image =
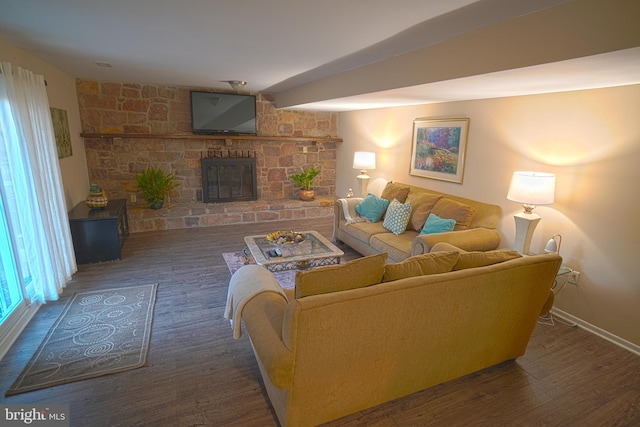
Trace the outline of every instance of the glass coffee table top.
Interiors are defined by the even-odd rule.
[[[275,244],[267,240],[266,235],[262,235],[246,236],[244,239],[248,249],[255,260],[256,264],[261,265],[272,271],[280,271],[296,269],[305,269],[324,265],[339,264],[340,260],[344,253],[318,232],[313,230],[297,232],[305,236],[304,241],[297,243],[279,244]],[[268,252],[273,252],[276,248],[279,249],[281,256],[270,256]]]

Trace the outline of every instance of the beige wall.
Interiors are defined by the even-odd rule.
[[[516,170],[529,170],[551,172],[557,175],[556,202],[549,206],[538,206],[535,211],[543,218],[535,231],[531,252],[541,253],[545,243],[555,232],[563,235],[561,253],[567,265],[582,272],[579,287],[568,284],[558,296],[556,307],[626,341],[640,345],[640,237],[640,194],[637,187],[640,182],[640,85],[542,95],[415,106],[340,113],[338,133],[344,141],[338,149],[337,195],[345,195],[348,188],[358,189],[357,172],[352,169],[353,151],[372,150],[378,154],[378,167],[370,172],[370,188],[379,191],[387,180],[399,181],[497,204],[502,207],[503,215],[499,228],[503,236],[502,247],[510,247],[515,237],[513,215],[522,209],[518,204],[507,200],[506,196],[512,172]],[[413,119],[421,117],[469,117],[470,124],[464,181],[462,185],[408,175]]]
[[[89,187],[87,167],[83,140],[79,137],[80,129],[80,121],[78,103],[76,93],[75,79],[71,76],[37,58],[29,53],[0,39],[0,61],[9,62],[14,66],[20,66],[44,77],[47,82],[47,92],[50,106],[66,110],[68,116],[72,147],[72,156],[60,160],[60,164],[64,187],[66,205],[69,210],[87,196]]]

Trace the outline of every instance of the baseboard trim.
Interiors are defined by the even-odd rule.
[[[554,307],[551,311],[554,315],[567,321],[575,323],[578,326],[598,336],[619,346],[640,356],[640,346],[617,336],[570,314]]]

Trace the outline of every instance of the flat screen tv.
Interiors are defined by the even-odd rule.
[[[256,97],[253,95],[196,91],[190,91],[191,103],[192,132],[196,134],[229,135],[257,135],[256,118]]]

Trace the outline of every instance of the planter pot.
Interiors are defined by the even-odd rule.
[[[299,198],[304,201],[309,201],[314,200],[315,194],[314,190],[313,189],[309,190],[300,189],[299,192]]]
[[[150,208],[153,209],[159,209],[163,207],[163,205],[164,199],[163,199],[149,205]]]

